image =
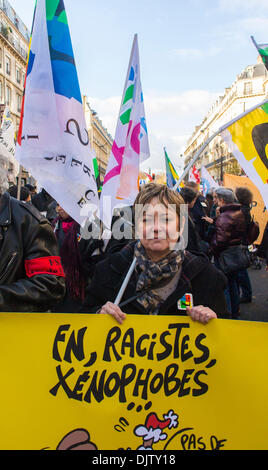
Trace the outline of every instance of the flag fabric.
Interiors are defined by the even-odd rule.
[[[262,195],[266,207],[268,207],[268,161],[266,151],[266,147],[268,143],[268,103],[267,101],[232,124],[220,134],[246,174],[257,187]]]
[[[94,171],[92,152],[89,141],[82,101],[67,18],[63,0],[37,0],[30,43],[24,94],[22,114],[16,149],[16,158],[33,176],[37,181],[39,186],[44,188],[65,210],[72,217],[80,224],[84,223],[90,210],[88,205],[93,204],[97,207],[99,201]]]
[[[201,178],[200,179],[200,174],[195,165],[194,164],[189,174],[189,181],[192,181],[198,184],[200,184]]]
[[[151,175],[150,174],[143,171],[141,171],[139,175],[139,187],[140,187],[146,184],[153,182],[153,179]]]
[[[100,217],[106,227],[110,229],[113,211],[116,207],[129,206],[133,205],[139,189],[139,174],[140,164],[149,158],[150,154],[142,88],[141,84],[139,52],[137,35],[135,35],[121,104],[114,140],[103,184],[100,203]]]
[[[19,164],[15,158],[15,130],[13,122],[11,116],[10,111],[8,106],[6,106],[3,115],[2,122],[0,130],[0,153],[1,157],[7,159],[9,168],[8,173],[8,177],[9,183],[16,184],[16,178],[19,173]]]
[[[145,175],[148,181],[148,182],[152,182],[153,180],[152,176],[149,174],[145,172],[144,173]]]
[[[203,194],[205,197],[210,190],[218,188],[219,186],[212,177],[208,171],[205,167],[206,166],[202,166],[201,169],[201,181],[203,188]]]
[[[174,187],[177,183],[179,179],[179,177],[176,171],[174,166],[168,156],[166,149],[164,149],[165,156],[166,172],[166,182],[167,186],[171,189],[175,188]],[[181,182],[180,187],[183,187],[183,185]],[[178,193],[179,192],[179,188],[177,188]]]
[[[251,36],[252,41],[256,48],[258,52],[261,57],[264,64],[267,70],[268,70],[268,43],[266,44],[257,44],[253,36]]]
[[[100,193],[102,188],[101,184],[100,175],[99,166],[96,154],[94,149],[92,150],[93,154],[93,163],[94,171],[98,193]]]

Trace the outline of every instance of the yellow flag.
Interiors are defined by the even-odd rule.
[[[258,188],[263,198],[266,207],[268,207],[268,161],[266,151],[266,147],[268,143],[268,103],[265,103],[234,122],[221,134],[230,149],[247,175]]]

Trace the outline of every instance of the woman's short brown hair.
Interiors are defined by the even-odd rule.
[[[180,216],[180,206],[186,203],[185,202],[178,192],[171,189],[166,186],[167,185],[152,183],[144,185],[138,194],[134,203],[134,211],[136,205],[140,205],[144,206],[150,203],[151,200],[156,197],[158,198],[160,203],[168,207],[168,205],[176,205],[176,212],[179,218]]]
[[[239,203],[243,205],[250,206],[253,200],[253,195],[252,193],[248,188],[244,187],[237,187],[235,191],[235,194],[237,198]]]

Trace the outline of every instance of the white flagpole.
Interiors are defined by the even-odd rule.
[[[19,171],[18,179],[17,192],[17,199],[20,200],[21,189],[22,183],[21,185],[22,179],[22,167],[20,164]]]
[[[136,258],[134,258],[129,270],[125,278],[119,291],[115,301],[114,304],[118,306],[119,305],[124,293],[129,281],[134,270],[136,265]]]
[[[173,188],[174,191],[176,191],[180,184],[188,173],[191,168],[205,149],[214,138],[225,130],[237,121],[241,119],[251,112],[260,107],[268,103],[268,99],[267,99],[262,102],[252,107],[235,118],[220,128],[212,136],[207,139],[199,150],[194,156],[185,169],[183,173],[176,184]]]

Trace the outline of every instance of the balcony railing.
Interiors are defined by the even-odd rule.
[[[30,33],[28,29],[21,20],[16,13],[10,4],[11,3],[7,0],[0,0],[0,8],[9,19],[16,28],[25,39],[28,43],[30,39]]]
[[[13,34],[10,32],[9,28],[1,23],[0,24],[0,32],[3,37],[8,41],[23,58],[25,60],[27,60],[27,57],[28,53],[21,47],[20,42],[15,39]]]

